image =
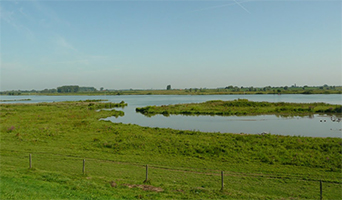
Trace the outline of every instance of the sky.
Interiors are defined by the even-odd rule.
[[[41,90],[47,88],[56,88],[63,85],[75,85],[109,89],[166,89],[167,84],[175,88],[217,88],[231,85],[249,87],[305,85],[319,86],[324,84],[333,85],[342,85],[341,35],[342,4],[341,0],[222,0],[218,1],[174,0],[143,0],[127,1],[113,0],[99,1],[87,0],[32,1],[28,0],[9,1],[0,0],[0,7],[0,68],[0,90]]]

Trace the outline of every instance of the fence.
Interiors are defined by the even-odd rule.
[[[211,188],[215,188],[218,190],[225,190],[230,188],[237,184],[243,184],[245,179],[248,183],[248,177],[266,179],[280,179],[285,177],[275,177],[271,174],[250,174],[228,171],[224,172],[219,170],[194,168],[176,168],[167,166],[151,165],[144,165],[137,163],[116,162],[111,160],[88,158],[83,158],[71,155],[64,155],[50,154],[42,152],[38,153],[26,155],[26,165],[29,168],[34,168],[57,172],[61,172],[69,174],[79,174],[106,177],[115,177],[115,179],[119,179],[128,180],[132,182],[149,183],[152,178],[153,183],[161,183],[165,182],[183,185],[187,185],[190,187]],[[323,199],[323,186],[327,184],[337,184],[321,181],[323,180],[303,180],[299,179],[299,181],[307,181],[317,183],[317,198]],[[295,175],[290,178],[296,178]]]

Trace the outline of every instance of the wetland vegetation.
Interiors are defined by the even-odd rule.
[[[341,115],[342,111],[342,106],[323,103],[293,103],[277,102],[273,103],[269,102],[256,102],[250,101],[246,99],[235,99],[237,100],[230,101],[214,100],[201,103],[180,104],[172,105],[152,106],[148,106],[140,108],[136,108],[136,111],[148,116],[152,116],[158,114],[162,114],[166,116],[172,114],[195,115],[226,115],[224,116],[233,115],[263,115],[267,114],[288,115],[311,115],[317,113],[322,113],[337,114]]]
[[[114,108],[125,106],[125,102],[111,103],[89,101],[25,104],[0,104],[0,139],[1,149],[0,178],[0,199],[7,199],[64,199],[68,198],[77,199],[133,199],[137,198],[158,199],[210,199],[234,199],[239,198],[268,199],[319,199],[319,180],[323,180],[324,199],[341,199],[342,181],[341,183],[342,138],[321,138],[273,135],[268,134],[260,135],[207,133],[195,131],[183,131],[170,129],[142,127],[137,125],[116,123],[99,120],[106,117],[124,115],[123,111],[118,111]],[[147,163],[150,167],[150,180],[142,186],[145,176],[144,167]],[[225,171],[225,189],[220,191],[220,171]],[[28,169],[28,153],[33,155],[33,169]],[[87,174],[82,175],[82,161],[85,157]],[[216,100],[211,103],[222,103]]]
[[[12,99],[10,100],[0,100],[0,102],[10,102],[23,101],[31,101],[31,99]]]

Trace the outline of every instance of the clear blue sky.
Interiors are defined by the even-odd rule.
[[[197,1],[110,1],[4,1],[0,1],[1,25],[1,90],[24,90],[54,88],[64,85],[73,85],[101,87],[108,89],[154,89],[165,88],[169,83],[174,88],[214,88],[232,85],[261,87],[265,86],[318,85],[341,85],[341,1],[318,0],[314,1],[245,0]]]

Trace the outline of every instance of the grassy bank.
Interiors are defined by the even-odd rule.
[[[31,99],[14,99],[12,100],[0,100],[0,102],[10,102],[23,101],[31,101]]]
[[[167,116],[171,114],[196,115],[259,115],[266,114],[289,115],[308,115],[318,113],[338,114],[341,115],[342,111],[342,105],[334,105],[323,103],[289,103],[279,102],[275,103],[265,102],[256,102],[250,101],[246,99],[236,99],[238,100],[228,101],[216,100],[199,103],[182,104],[172,105],[153,106],[149,106],[141,108],[136,108],[136,111],[141,113],[145,115],[151,116],[157,114],[162,114]]]
[[[22,104],[0,104],[1,139],[0,186],[0,199],[55,199],[59,198],[88,199],[132,199],[136,198],[159,199],[177,199],[181,198],[198,199],[229,199],[244,198],[263,199],[267,198],[276,199],[315,199],[319,198],[319,180],[323,180],[324,198],[338,199],[342,197],[341,191],[341,150],[342,140],[338,138],[318,138],[269,135],[249,135],[208,133],[144,127],[128,124],[119,124],[98,120],[106,117],[123,115],[122,111],[97,109],[106,107],[124,106],[124,102],[113,104],[97,102],[62,102],[58,103]],[[149,164],[149,181],[145,184],[145,164]],[[225,189],[221,191],[221,170],[225,175]],[[32,153],[33,168],[29,169],[28,155]],[[86,164],[86,174],[82,174],[83,158]]]

